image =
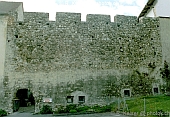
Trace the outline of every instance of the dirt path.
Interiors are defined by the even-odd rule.
[[[76,115],[61,116],[54,116],[51,114],[43,115],[37,114],[39,115],[34,115],[31,113],[22,113],[16,112],[12,114],[7,116],[8,117],[69,117],[67,116],[72,117],[128,117],[123,115],[112,113],[104,113],[90,114]]]

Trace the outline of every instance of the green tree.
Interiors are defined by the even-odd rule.
[[[169,92],[170,90],[170,72],[168,63],[165,61],[164,62],[164,67],[160,69],[160,74],[161,72],[162,77],[166,83],[166,87]]]
[[[147,73],[141,73],[137,70],[136,70],[134,71],[133,71],[130,78],[129,77],[129,82],[131,86],[132,88],[133,86],[133,90],[132,94],[135,95],[150,95],[152,92],[152,84],[154,81],[154,79],[149,77],[149,74]]]

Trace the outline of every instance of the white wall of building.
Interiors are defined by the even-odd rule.
[[[162,46],[163,62],[163,64],[165,59],[169,64],[170,62],[170,18],[159,18],[160,20],[160,33]]]
[[[23,21],[24,20],[24,16],[23,12],[24,12],[23,8],[23,4],[21,4],[16,10],[18,14],[17,21]]]
[[[0,15],[0,99],[4,98],[3,97],[3,93],[4,95],[3,90],[3,85],[4,71],[5,56],[6,41],[7,35],[6,36],[7,32],[7,18],[9,17]],[[5,105],[0,105],[0,109],[1,107],[3,110],[4,106]]]
[[[157,3],[156,10],[157,16],[159,16],[170,17],[170,5],[169,7],[170,3],[170,0],[158,0],[158,5]]]
[[[148,12],[147,17],[155,17],[154,12],[155,9],[154,8],[150,8],[152,9]]]
[[[6,16],[2,15],[2,17],[0,14],[0,78],[3,76],[4,70],[5,54],[6,43],[7,33],[7,22],[8,16]]]
[[[166,17],[170,17],[170,9],[169,4],[170,6],[170,0],[157,0],[156,5],[155,3],[154,8],[151,8],[151,9],[147,14],[146,16],[149,17],[160,17],[158,16]]]

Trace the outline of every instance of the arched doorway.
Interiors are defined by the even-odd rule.
[[[13,110],[16,111],[26,112],[30,112],[34,111],[35,101],[33,95],[33,93],[27,89],[18,89],[16,93],[16,95],[13,105]]]

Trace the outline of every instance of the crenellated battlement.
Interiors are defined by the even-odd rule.
[[[110,15],[92,14],[87,14],[86,19],[86,21],[81,21],[81,13],[77,13],[61,12],[57,12],[56,15],[56,21],[49,21],[49,13],[35,12],[24,12],[24,22],[29,22],[30,24],[33,23],[33,25],[46,24],[52,24],[54,28],[55,26],[59,27],[61,26],[67,27],[71,26],[72,27],[76,27],[74,26],[81,28],[81,26],[86,25],[88,25],[89,28],[94,28],[96,27],[103,28],[101,27],[106,28],[105,24],[106,25],[109,26],[115,29],[115,28],[119,27],[123,28],[127,26],[131,26],[134,27],[140,25],[144,25],[148,27],[152,26],[152,27],[156,25],[155,22],[158,19],[156,18],[144,18],[140,21],[138,21],[136,16],[130,16],[120,15],[116,15],[114,18],[114,22],[111,22],[111,17]]]
[[[30,21],[39,21],[37,22],[42,21],[49,21],[49,13],[35,12],[24,12],[24,21],[28,22],[27,21],[29,22]]]
[[[133,23],[137,23],[138,21],[136,16],[130,16],[120,15],[116,15],[114,18],[114,22],[121,23],[122,24]]]
[[[100,22],[104,22],[102,23],[106,22],[109,23],[107,22],[111,22],[111,18],[110,15],[106,15],[94,14],[87,14],[86,18],[86,22],[90,23],[94,23],[97,22],[95,23]]]
[[[56,22],[60,23],[61,22],[81,22],[81,13],[77,13],[63,12],[56,12]],[[27,21],[38,21],[42,20],[47,21],[49,20],[49,13],[33,12],[24,12],[24,20]],[[93,14],[92,14],[87,14],[86,18],[86,22],[111,22],[111,18],[110,15]]]
[[[63,12],[56,12],[56,23],[67,23],[74,22],[76,25],[76,23],[80,23],[81,21],[81,13],[77,13]],[[30,21],[38,22],[41,21],[45,21],[43,22],[49,21],[49,13],[35,12],[24,12],[24,20],[25,22]],[[91,23],[110,23],[111,21],[111,17],[110,15],[94,14],[87,14],[86,17],[86,22]],[[115,22],[119,23],[134,22],[132,23],[137,22],[137,17],[135,16],[128,16],[120,15],[116,15],[114,18],[114,22]]]
[[[18,52],[23,60],[21,61],[27,61],[28,64],[45,64],[38,60],[47,61],[51,61],[55,63],[55,61],[59,61],[60,66],[51,64],[51,69],[69,69],[65,67],[65,63],[70,63],[70,68],[76,65],[80,68],[98,68],[96,69],[109,68],[109,69],[116,68],[132,68],[136,66],[147,66],[150,61],[154,61],[156,65],[160,64],[160,57],[161,49],[157,52],[153,49],[160,47],[159,41],[160,39],[158,29],[159,31],[159,21],[155,18],[145,18],[139,22],[137,21],[137,17],[133,16],[129,16],[119,15],[115,16],[115,22],[111,22],[110,15],[104,15],[88,14],[85,22],[81,20],[81,14],[77,13],[58,12],[56,15],[56,21],[49,21],[48,19],[49,13],[24,13],[25,17],[24,23],[16,22],[14,28],[15,29],[13,37],[14,37],[15,43],[21,51]],[[45,68],[36,66],[35,68],[29,68],[29,66],[25,67],[28,71],[34,69],[41,70]],[[96,56],[100,61],[95,61]],[[24,55],[21,53],[29,53],[28,55]],[[104,63],[102,67],[100,63]]]
[[[56,15],[56,22],[59,23],[65,23],[74,22],[76,25],[76,23],[80,23],[81,21],[81,13],[75,13],[61,12],[57,12]]]

